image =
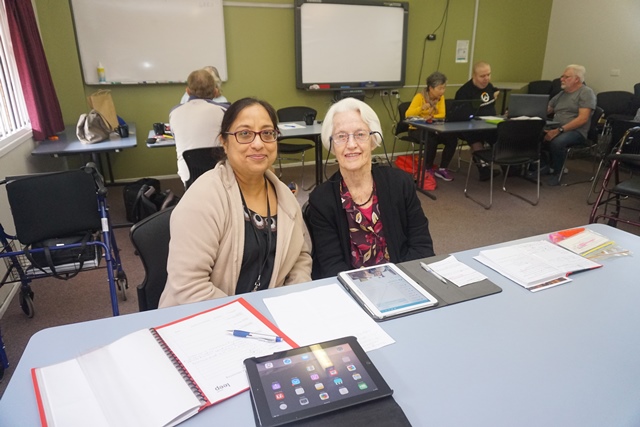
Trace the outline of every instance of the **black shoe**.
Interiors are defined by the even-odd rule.
[[[486,181],[490,180],[491,176],[491,172],[493,175],[493,177],[500,175],[500,171],[495,169],[493,170],[488,166],[484,165],[486,166],[480,166],[478,167],[479,173],[479,181]]]

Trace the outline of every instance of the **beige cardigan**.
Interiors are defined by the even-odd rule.
[[[223,160],[212,170],[205,173],[189,188],[172,213],[171,218],[171,236],[167,269],[168,278],[158,306],[165,307],[234,295],[243,258],[245,225],[240,191],[232,168]],[[271,172],[267,170],[266,177],[274,186],[277,194],[278,204],[277,214],[278,226],[274,266],[269,288],[311,281],[311,262],[309,240],[299,204],[289,189]]]

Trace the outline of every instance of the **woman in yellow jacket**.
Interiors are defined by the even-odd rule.
[[[426,86],[420,93],[416,94],[406,112],[406,117],[420,117],[426,120],[440,119],[444,119],[446,115],[444,94],[446,89],[447,77],[443,74],[436,71],[427,77],[426,82]],[[430,136],[428,142],[425,146],[425,168],[427,174],[433,173],[437,177],[445,181],[453,181],[453,176],[447,168],[454,155],[457,144],[457,137],[453,134],[439,134]],[[433,166],[437,151],[437,147],[442,143],[444,146],[439,167],[433,171]],[[421,131],[410,126],[409,135],[421,141]],[[425,140],[420,142],[424,144]]]

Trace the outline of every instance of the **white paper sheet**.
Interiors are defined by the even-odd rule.
[[[356,337],[365,351],[370,351],[391,344],[395,342],[343,289],[339,284],[331,284],[277,297],[265,298],[264,302],[275,320],[279,328],[286,332],[288,336],[302,346],[352,335]]]
[[[450,256],[440,261],[428,264],[431,269],[459,287],[487,279],[487,277],[465,264],[458,261],[452,254]]]

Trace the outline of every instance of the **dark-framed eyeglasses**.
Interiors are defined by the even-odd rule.
[[[360,130],[362,131],[357,131],[351,134],[344,132],[340,132],[331,136],[331,139],[334,145],[343,145],[347,143],[349,139],[349,137],[353,137],[354,141],[358,143],[363,143],[369,141],[372,134],[378,133],[374,131],[368,131]]]
[[[279,131],[275,129],[268,129],[260,131],[256,131],[244,129],[239,131],[233,132],[225,132],[224,135],[233,135],[239,144],[248,144],[252,143],[257,135],[260,135],[260,139],[265,143],[272,143],[277,141],[279,135]]]

